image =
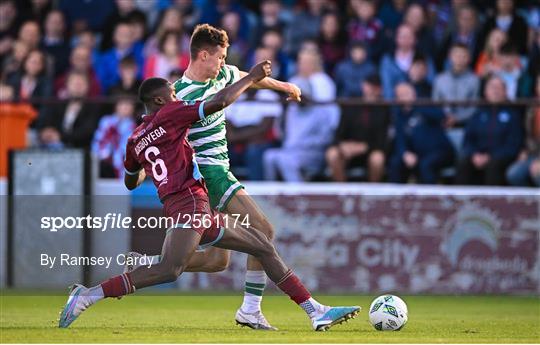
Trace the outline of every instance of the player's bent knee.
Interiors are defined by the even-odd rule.
[[[273,227],[269,220],[263,215],[262,214],[258,214],[255,218],[250,219],[250,224],[252,228],[255,228],[259,232],[263,234],[269,239],[272,241],[274,238],[275,232]]]
[[[261,220],[262,227],[261,225],[260,229],[262,233],[263,232],[270,241],[272,241],[274,239],[275,233],[273,226],[267,218],[263,216]]]
[[[161,263],[159,266],[158,274],[160,279],[159,280],[163,283],[167,283],[176,281],[179,276],[183,273],[186,267],[186,264],[178,264]]]
[[[271,241],[268,238],[261,234],[256,234],[257,240],[255,244],[255,249],[254,247],[255,252],[253,255],[258,258],[267,257],[277,255],[277,252],[275,247]]]

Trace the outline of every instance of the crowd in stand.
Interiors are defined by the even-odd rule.
[[[68,147],[88,148],[99,159],[102,177],[121,177],[125,143],[143,111],[133,99],[143,78],[157,76],[177,81],[189,63],[189,36],[196,23],[208,23],[225,29],[229,37],[228,62],[245,70],[264,58],[272,61],[274,78],[293,82],[302,89],[303,102],[283,104],[281,96],[269,90],[252,90],[227,110],[230,157],[233,170],[247,179],[297,181],[321,179],[343,181],[358,178],[373,182],[404,182],[540,186],[540,6],[537,1],[429,0],[263,0],[259,1],[207,0],[0,0],[0,97],[3,102],[28,102],[39,112],[30,129],[32,145],[53,150]],[[484,100],[487,105],[433,106],[414,104],[421,99],[440,101]],[[516,106],[510,102],[520,98],[535,99],[537,104]],[[372,103],[397,100],[403,102],[398,106],[380,106]],[[114,105],[94,101],[105,96],[115,100]],[[353,98],[371,103],[337,102]],[[42,102],[57,98],[63,102]]]

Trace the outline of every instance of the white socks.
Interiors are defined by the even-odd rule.
[[[246,273],[244,298],[241,310],[247,313],[254,313],[261,310],[261,305],[263,293],[265,288],[266,282],[267,277],[265,271],[252,271],[248,270]]]
[[[104,293],[102,288],[101,285],[97,285],[97,286],[90,288],[86,291],[84,295],[87,297],[90,303],[93,304],[98,301],[102,299],[104,299]]]
[[[321,304],[314,299],[314,298],[310,297],[309,299],[299,304],[302,309],[307,313],[310,318],[312,318],[320,314],[321,313],[326,312],[328,308],[324,305]]]

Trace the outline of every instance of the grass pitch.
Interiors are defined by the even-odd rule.
[[[409,322],[401,332],[379,332],[374,330],[368,322],[367,311],[373,296],[317,296],[321,302],[334,305],[361,305],[363,309],[357,318],[346,324],[339,325],[324,333],[312,331],[305,313],[286,297],[281,295],[266,296],[263,303],[263,311],[272,324],[281,330],[274,332],[254,331],[234,325],[234,314],[241,301],[240,295],[221,296],[203,295],[135,295],[119,300],[105,300],[91,307],[68,329],[57,329],[58,313],[66,300],[66,296],[22,296],[12,291],[2,291],[0,310],[0,343],[26,342],[31,343],[203,343],[540,343],[540,297],[491,297],[403,296],[409,308]]]

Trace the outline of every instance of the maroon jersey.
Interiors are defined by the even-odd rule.
[[[189,102],[176,101],[168,103],[156,113],[143,116],[143,123],[136,128],[128,140],[124,165],[127,174],[134,175],[139,173],[140,169],[144,169],[147,176],[151,176],[156,187],[161,201],[166,195],[185,191],[192,186],[203,187],[202,177],[194,160],[193,150],[186,139],[188,130],[194,122],[204,118],[204,102],[187,101]]]

